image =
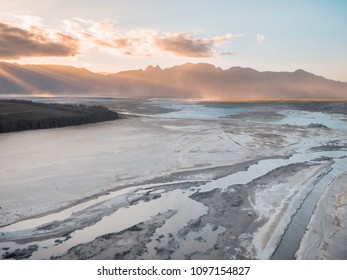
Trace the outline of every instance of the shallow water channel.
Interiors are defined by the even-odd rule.
[[[340,156],[340,158],[334,158],[335,163],[331,167],[330,171],[322,175],[316,183],[312,191],[311,191],[303,202],[298,210],[292,218],[291,221],[282,237],[281,241],[277,247],[271,258],[277,260],[291,260],[296,259],[295,253],[299,248],[301,240],[305,232],[307,226],[318,202],[323,192],[336,177],[345,171],[343,167],[347,166],[347,161],[346,152],[334,152],[330,154],[336,154]]]

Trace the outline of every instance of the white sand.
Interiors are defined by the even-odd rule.
[[[46,130],[21,132],[0,135],[0,152],[1,156],[0,169],[1,174],[0,187],[0,225],[6,225],[25,218],[63,207],[76,201],[103,191],[128,184],[134,184],[178,171],[195,169],[204,167],[229,165],[232,163],[241,162],[252,156],[246,149],[242,149],[228,138],[223,130],[215,123],[192,121],[162,121],[155,119],[133,119],[124,120],[74,127]],[[172,127],[166,127],[168,122]],[[203,173],[202,178],[207,176]],[[239,136],[238,141],[242,140]]]

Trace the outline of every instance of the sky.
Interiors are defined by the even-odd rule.
[[[193,0],[189,1],[177,0],[173,1],[161,0],[59,0],[0,0],[0,60],[25,64],[60,64],[86,68],[94,72],[112,73],[132,69],[143,69],[150,65],[158,65],[165,68],[189,62],[196,63],[201,62],[210,63],[225,69],[235,66],[250,67],[260,71],[294,71],[299,68],[334,80],[347,81],[347,0],[293,0],[289,1],[271,0]]]

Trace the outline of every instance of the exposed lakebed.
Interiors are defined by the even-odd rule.
[[[306,201],[313,201],[313,208],[305,213],[306,222],[300,225],[301,236],[288,238],[298,247],[321,195],[334,179],[346,173],[347,124],[344,115],[324,112],[300,111],[293,105],[281,103],[237,104],[186,103],[163,100],[103,100],[99,103],[127,115],[125,120],[43,131],[30,131],[0,136],[1,171],[0,194],[0,253],[3,259],[45,259],[50,258],[85,259],[269,259],[275,251]],[[321,188],[313,199],[309,200],[317,187]],[[295,258],[295,250],[284,258]],[[323,126],[310,127],[311,123]]]

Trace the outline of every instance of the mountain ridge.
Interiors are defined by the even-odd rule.
[[[347,99],[347,83],[328,79],[300,69],[293,72],[260,71],[250,68],[234,66],[224,70],[211,64],[205,63],[188,63],[163,69],[158,66],[149,66],[145,69],[131,70],[108,74],[101,74],[92,72],[84,68],[77,68],[72,66],[54,65],[24,65],[0,62],[0,95],[4,96],[8,94],[29,95],[51,94],[55,96],[64,95],[84,95],[88,96],[131,97],[199,99],[203,100],[270,99]]]

